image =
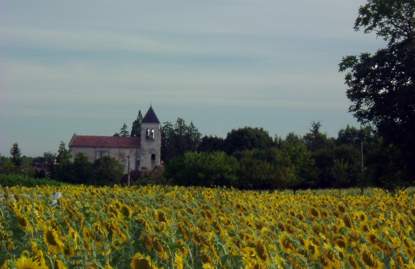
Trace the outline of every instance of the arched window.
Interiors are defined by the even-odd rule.
[[[155,131],[156,130],[147,128],[146,131],[146,138],[148,139],[155,140]]]

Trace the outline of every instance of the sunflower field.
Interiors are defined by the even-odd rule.
[[[337,191],[272,192],[242,191],[231,189],[192,188],[159,186],[131,187],[109,187],[63,186],[16,187],[0,187],[0,268],[207,268],[415,268],[415,200],[413,194],[404,191],[393,195],[375,189],[371,190],[365,195]]]

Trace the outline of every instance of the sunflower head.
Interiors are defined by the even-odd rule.
[[[15,268],[18,269],[35,269],[42,268],[36,261],[31,258],[24,255],[23,255],[16,261]]]
[[[153,269],[157,268],[152,262],[149,256],[144,256],[144,255],[138,252],[132,257],[131,261],[130,266],[131,269]]]
[[[291,251],[294,247],[290,237],[289,237],[288,233],[285,232],[280,235],[279,240],[280,246],[287,252]]]
[[[127,205],[123,205],[120,210],[122,214],[125,218],[129,218],[131,215],[131,210]]]
[[[44,240],[49,249],[54,252],[60,252],[63,248],[63,244],[60,238],[59,239],[59,235],[55,229],[46,229],[46,231],[44,233]]]
[[[312,207],[309,209],[309,213],[312,217],[316,218],[320,217],[320,213],[318,209],[314,207]]]
[[[361,259],[364,263],[365,264],[371,268],[376,268],[378,264],[377,260],[367,247],[363,247],[361,251]]]
[[[256,251],[258,255],[261,259],[265,261],[267,258],[268,257],[267,250],[263,241],[257,241],[256,244]]]

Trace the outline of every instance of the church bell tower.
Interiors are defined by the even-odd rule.
[[[155,167],[160,166],[161,156],[161,133],[160,122],[153,109],[151,105],[142,121],[140,135],[140,170],[145,170],[152,171]]]

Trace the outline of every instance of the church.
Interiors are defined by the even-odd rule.
[[[80,153],[84,154],[91,163],[102,157],[108,156],[118,160],[124,167],[124,173],[134,170],[145,171],[150,171],[159,166],[161,162],[161,133],[160,122],[151,105],[141,122],[140,135],[136,137],[104,136],[82,135],[73,135],[69,143],[69,149],[72,155],[75,156]]]

